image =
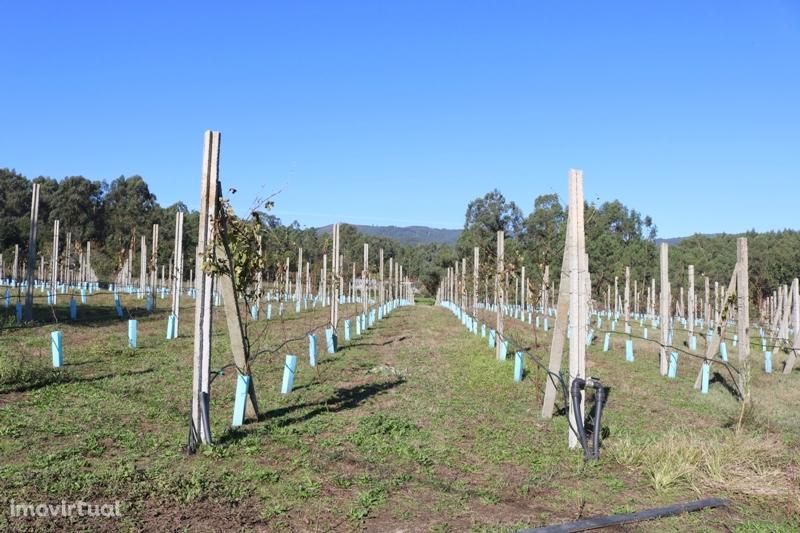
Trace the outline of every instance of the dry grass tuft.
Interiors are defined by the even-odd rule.
[[[641,440],[626,438],[608,444],[607,456],[622,465],[638,470],[646,475],[655,490],[660,491],[674,487],[686,487],[699,492],[703,489],[717,489],[744,495],[773,497],[780,496],[786,497],[797,493],[797,470],[783,444],[772,436],[756,436],[743,434],[723,433],[712,439],[702,439],[689,433],[671,431],[662,435]]]

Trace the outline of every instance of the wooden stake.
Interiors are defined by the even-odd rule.
[[[496,357],[500,360],[503,347],[504,336],[503,309],[505,305],[505,297],[502,279],[504,275],[504,232],[501,230],[497,232],[497,274],[498,298],[496,310]]]
[[[285,286],[283,299],[282,297],[281,300],[288,301],[290,293],[290,259],[291,258],[287,257],[285,262],[284,275]]]
[[[394,290],[393,281],[394,277],[394,264],[393,257],[389,257],[389,264],[388,273],[389,277],[388,281],[389,301],[393,300],[396,298]]]
[[[14,248],[14,257],[12,269],[12,276],[14,283],[15,287],[19,285],[19,246],[17,243]]]
[[[306,273],[305,294],[305,298],[310,298],[311,294],[311,283],[310,266],[310,262],[306,260]]]
[[[339,293],[341,282],[341,262],[339,246],[339,224],[335,223],[333,228],[332,239],[332,258],[331,301],[331,310],[330,319],[331,327],[336,331],[338,327],[339,299]]]
[[[141,236],[140,241],[140,274],[139,278],[140,292],[143,297],[146,297],[147,293],[147,255],[146,238],[143,236]]]
[[[655,301],[657,293],[656,292],[656,284],[655,277],[651,277],[651,287],[650,285],[651,293],[651,307],[649,311],[648,311],[651,316],[655,316],[655,308],[656,306]]]
[[[384,268],[384,252],[383,248],[379,248],[379,279],[380,287],[379,285],[378,304],[382,307],[385,303],[385,291]]]
[[[477,312],[478,302],[478,287],[479,265],[479,247],[473,247],[473,287],[472,310],[473,316]]]
[[[32,198],[31,207],[30,226],[28,250],[26,299],[25,316],[27,321],[33,321],[33,294],[34,268],[37,252],[36,248],[37,244],[37,232],[39,204],[40,184],[34,183],[32,187]]]
[[[303,249],[298,247],[298,258],[296,275],[295,298],[298,303],[302,298],[302,289],[303,285],[302,280],[303,254]]]
[[[550,304],[549,300],[550,292],[550,278],[549,265],[545,265],[544,270],[542,286],[542,301],[541,303],[543,312],[546,313],[549,308]]]
[[[71,253],[72,249],[72,234],[68,231],[66,235],[67,239],[66,244],[64,255],[64,260],[65,276],[61,279],[68,287],[73,284],[72,273]],[[2,262],[0,259],[0,263]]]
[[[368,243],[364,243],[363,248],[363,259],[362,282],[361,286],[362,308],[363,312],[367,313],[369,305],[368,280],[369,270],[368,259],[369,261],[369,247]]]
[[[220,137],[220,132],[205,131],[199,222],[199,231],[195,262],[195,277],[198,287],[195,314],[195,323],[191,428],[188,450],[194,451],[198,443],[208,444],[212,442],[209,413],[210,391],[209,387],[210,379],[211,340],[212,324],[212,301],[214,285],[214,277],[203,270],[203,263],[208,255],[214,253],[213,242],[214,238],[213,221],[217,213]]]
[[[695,297],[694,276],[695,274],[694,269],[694,265],[688,265],[688,293],[687,297],[688,313],[687,324],[688,322],[688,334],[690,338],[694,335],[695,309]]]
[[[570,314],[569,375],[569,391],[575,378],[585,378],[585,357],[587,326],[587,300],[585,290],[585,276],[588,270],[585,260],[584,209],[582,172],[578,170],[571,170],[569,183],[570,187],[570,200],[569,211],[576,215],[569,217],[571,226],[570,239],[568,246],[569,254]],[[576,417],[584,418],[585,408],[585,393],[582,392],[582,399],[579,411],[576,415],[574,406],[570,405],[569,418],[571,427],[577,427]],[[575,449],[578,445],[578,436],[570,429],[568,433],[568,446]]]
[[[50,290],[52,294],[52,302],[54,306],[57,302],[58,267],[60,222],[58,219],[54,221],[53,238],[53,248],[51,258],[51,269]]]
[[[740,236],[737,240],[737,276],[736,280],[737,314],[738,357],[740,366],[739,381],[739,388],[743,395],[745,401],[749,401],[750,397],[749,382],[749,359],[750,351],[749,328],[749,281],[748,244],[746,238]]]
[[[667,375],[668,370],[669,344],[670,302],[670,295],[668,269],[668,252],[669,248],[667,243],[661,243],[660,252],[660,314],[661,336],[660,359],[660,375]]]
[[[150,267],[150,291],[153,296],[152,301],[153,308],[155,308],[157,299],[155,295],[157,287],[158,249],[159,231],[159,225],[154,223],[152,230],[152,245]]]
[[[176,212],[175,233],[173,256],[173,270],[171,274],[172,282],[172,304],[171,313],[175,316],[177,321],[180,315],[180,303],[182,288],[183,266],[183,229],[184,213],[180,211]],[[176,335],[178,328],[176,323]]]
[[[624,315],[625,331],[630,332],[630,267],[626,265],[625,270],[625,276],[624,299]]]
[[[461,265],[461,276],[460,280],[459,301],[459,305],[464,308],[467,307],[467,300],[466,277],[466,258],[462,258]]]

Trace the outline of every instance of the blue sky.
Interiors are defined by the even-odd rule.
[[[254,198],[277,192],[275,215],[310,227],[339,220],[357,223],[462,227],[467,203],[496,187],[528,213],[537,195],[555,192],[566,202],[567,169],[583,168],[587,200],[618,200],[654,218],[662,237],[711,232],[800,228],[796,214],[800,191],[800,5],[797,0],[648,2],[426,1],[393,2],[291,1],[216,3],[194,2],[6,2],[0,5],[0,66],[6,78],[0,86],[0,167],[10,167],[30,177],[79,175],[109,181],[120,175],[142,174],[163,206],[179,200],[194,208],[198,203],[203,130],[222,131],[221,175],[224,186],[238,189],[236,205],[244,210]]]

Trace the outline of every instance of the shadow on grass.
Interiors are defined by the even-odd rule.
[[[89,383],[117,377],[127,377],[152,373],[155,369],[149,368],[143,370],[118,373],[111,373],[88,377],[76,376],[62,370],[54,369],[46,369],[47,371],[38,372],[23,382],[14,384],[10,383],[0,384],[0,394],[28,392],[46,387],[50,385],[55,385],[73,383]]]
[[[384,393],[393,388],[405,383],[405,379],[399,378],[391,381],[367,384],[338,389],[327,399],[317,402],[310,402],[292,405],[264,412],[259,415],[259,422],[270,420],[275,422],[278,427],[283,427],[307,421],[323,413],[336,413],[358,407],[368,399]],[[246,428],[236,428],[230,430],[220,437],[218,444],[225,445],[237,442],[249,434]],[[310,409],[296,417],[288,416],[296,412],[305,410]]]
[[[337,352],[342,352],[348,349],[356,347],[367,346],[385,346],[396,342],[400,342],[410,338],[410,335],[404,335],[399,337],[388,339],[387,341],[378,343],[369,343],[365,342],[361,343],[356,342],[354,343],[350,343],[347,345],[340,348]]]
[[[107,361],[99,359],[94,359],[78,362],[65,362],[64,365],[66,367],[76,367],[94,364],[102,363]]]
[[[716,383],[721,384],[737,401],[740,397],[739,392],[735,385],[730,384],[721,373],[715,371],[709,381],[709,385]]]

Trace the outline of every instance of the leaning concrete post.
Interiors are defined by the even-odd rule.
[[[552,336],[548,368],[550,372],[558,375],[561,371],[562,356],[568,322],[568,314],[570,302],[570,251],[567,245],[571,242],[571,234],[573,227],[569,220],[570,215],[568,212],[567,221],[566,241],[563,254],[558,295],[557,295],[555,324]],[[552,418],[557,390],[552,380],[548,378],[545,382],[545,392],[542,410],[542,418]]]

